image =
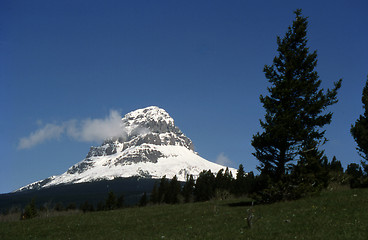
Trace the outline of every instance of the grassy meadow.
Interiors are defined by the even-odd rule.
[[[0,222],[0,239],[130,239],[266,239],[357,239],[368,240],[368,189],[341,189],[332,191],[326,191],[317,196],[289,202],[283,202],[267,205],[249,206],[249,200],[244,198],[224,200],[215,200],[207,202],[175,205],[161,205],[138,208],[129,208],[111,211],[82,213],[78,212],[73,212],[48,216],[42,215],[33,219],[21,221],[17,218],[3,217]],[[249,228],[246,220],[250,208],[254,215],[253,228]]]

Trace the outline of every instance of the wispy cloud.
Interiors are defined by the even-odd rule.
[[[61,126],[53,124],[46,124],[43,128],[39,129],[36,131],[31,133],[28,137],[24,137],[20,139],[18,146],[18,149],[25,149],[33,147],[47,140],[59,138],[64,131],[64,126]]]
[[[80,121],[76,120],[72,120],[64,122],[60,124],[47,124],[36,131],[31,133],[28,137],[21,138],[18,145],[18,149],[24,149],[31,148],[46,141],[59,138],[63,135],[66,135],[76,140],[90,142],[101,141],[107,138],[120,136],[124,135],[125,131],[124,127],[122,125],[121,118],[118,112],[114,110],[111,110],[109,115],[103,119],[88,119]]]
[[[232,162],[231,161],[222,151],[217,157],[216,159],[216,163],[217,163],[224,166],[230,166]]]
[[[120,136],[124,132],[124,128],[122,126],[121,117],[117,111],[111,110],[109,116],[104,119],[87,119],[80,122],[75,120],[69,121],[66,125],[67,134],[77,140],[90,142],[93,141],[101,141],[107,138]]]

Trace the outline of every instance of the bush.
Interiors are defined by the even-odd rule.
[[[75,210],[76,208],[76,204],[74,203],[70,203],[66,208],[66,210]]]
[[[361,168],[358,164],[354,163],[352,163],[348,165],[345,173],[348,174],[350,181],[349,180],[351,189],[352,188],[355,188],[368,187],[368,179],[366,176],[365,177]]]
[[[108,196],[105,202],[106,211],[107,210],[112,210],[117,208],[117,203],[118,203],[115,195],[111,190],[108,194]]]
[[[87,201],[86,201],[80,205],[80,210],[84,211],[82,212],[84,213],[90,211],[94,211],[94,208],[92,204],[91,204]]]
[[[21,218],[22,220],[29,219],[36,217],[38,213],[37,212],[34,199],[32,199],[30,203],[25,207],[24,211],[21,216]]]
[[[63,211],[65,210],[63,203],[59,202],[54,206],[54,210],[56,211],[60,211],[58,212]]]

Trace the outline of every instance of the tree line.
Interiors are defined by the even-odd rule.
[[[16,208],[14,209],[10,209],[5,214],[9,213],[20,212],[20,219],[22,220],[34,218],[43,212],[48,212],[53,211],[57,212],[81,210],[83,213],[97,211],[106,211],[118,209],[125,207],[124,202],[124,194],[117,197],[113,191],[109,191],[104,201],[100,201],[95,205],[87,200],[83,202],[78,206],[72,202],[65,206],[62,202],[58,202],[54,204],[49,203],[45,203],[39,207],[37,207],[35,199],[33,199],[21,210]]]
[[[193,175],[188,176],[185,183],[180,183],[175,176],[170,180],[165,177],[161,178],[160,182],[155,184],[148,200],[140,202],[155,204],[163,204],[161,203],[169,204],[186,203],[200,201],[206,201],[215,198],[225,199],[231,195],[240,196],[251,191],[252,182],[254,179],[253,173],[246,174],[242,165],[240,165],[235,179],[228,168],[219,170],[217,173],[212,173],[211,170],[205,170],[200,173],[196,180],[194,179]]]
[[[263,175],[256,175],[252,172],[246,173],[242,164],[240,164],[235,177],[228,168],[219,170],[217,173],[212,173],[211,170],[203,170],[195,181],[193,175],[188,176],[186,182],[180,182],[175,175],[172,179],[167,179],[165,176],[155,183],[151,193],[143,193],[139,201],[135,206],[142,207],[147,205],[164,204],[176,204],[196,202],[207,201],[215,199],[222,200],[233,197],[247,196],[258,203],[264,203],[264,193],[260,194],[268,184]],[[109,191],[104,201],[100,201],[95,205],[86,200],[78,206],[74,203],[70,203],[66,206],[60,202],[53,205],[47,203],[37,208],[34,198],[25,206],[20,215],[22,220],[36,217],[40,213],[48,211],[57,211],[55,212],[80,210],[84,213],[96,211],[106,211],[124,208],[124,195],[116,196],[114,192]],[[330,162],[325,161],[322,166],[326,174],[327,183],[348,184],[352,187],[362,187],[360,184],[363,179],[367,180],[367,174],[363,172],[359,165],[355,163],[349,164],[345,172],[340,161],[334,157]],[[270,192],[269,197],[272,196]]]
[[[139,206],[144,206],[148,204],[172,204],[196,202],[206,201],[214,199],[221,200],[232,197],[241,197],[246,196],[252,199],[257,203],[270,203],[281,199],[274,199],[277,193],[271,191],[267,192],[265,190],[269,185],[269,178],[261,174],[255,176],[253,172],[246,173],[242,164],[240,164],[235,177],[228,168],[219,170],[217,173],[212,173],[211,170],[203,170],[195,181],[192,175],[188,176],[185,183],[180,183],[175,175],[172,179],[167,179],[164,175],[159,182],[154,185],[152,192],[148,196],[145,192],[140,201]],[[345,185],[350,185],[352,187],[357,187],[356,182],[364,175],[358,165],[354,163],[349,164],[345,172],[340,161],[334,156],[330,162],[325,158],[321,166],[325,175],[325,188],[330,184]],[[306,194],[302,188],[303,191],[290,193],[288,200],[301,198],[302,194]],[[308,194],[317,193],[317,188],[313,192],[309,190]],[[291,184],[289,182],[284,184]]]

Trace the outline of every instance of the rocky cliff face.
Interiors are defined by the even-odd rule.
[[[87,155],[85,160],[76,165],[72,166],[68,171],[68,173],[72,174],[76,172],[81,173],[93,166],[93,162],[92,158],[96,157],[113,155],[119,152],[124,152],[125,150],[144,145],[177,146],[182,146],[190,150],[194,150],[192,141],[183,134],[178,127],[174,126],[174,121],[165,110],[155,107],[149,107],[144,109],[140,109],[127,114],[122,120],[122,136],[105,140],[101,146],[95,147],[91,147]],[[128,151],[123,155],[106,164],[112,166],[132,164],[140,162],[148,162],[157,163],[158,158],[163,157],[163,154],[159,151],[147,147],[138,149],[135,151]]]
[[[200,157],[193,150],[193,144],[191,140],[183,134],[179,128],[175,126],[174,121],[165,110],[157,107],[149,107],[136,110],[125,115],[121,122],[121,133],[118,137],[107,139],[99,147],[91,147],[85,159],[69,168],[64,174],[58,176],[54,176],[26,186],[18,190],[41,188],[61,184],[68,184],[92,181],[97,181],[103,179],[113,179],[117,177],[129,177],[134,176],[160,178],[165,175],[170,178],[177,174],[178,179],[184,181],[189,174],[197,175],[203,170],[208,170],[217,171],[225,167],[208,161]],[[235,169],[231,169],[235,175]]]

